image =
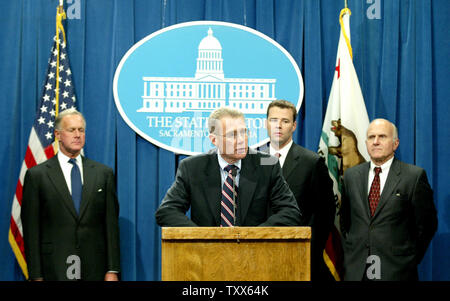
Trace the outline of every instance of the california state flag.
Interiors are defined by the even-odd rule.
[[[325,262],[336,280],[341,280],[342,262],[342,247],[340,239],[339,222],[341,199],[341,179],[346,169],[369,160],[365,144],[366,133],[369,122],[368,116],[357,76],[352,60],[352,51],[350,41],[350,31],[349,20],[351,11],[346,8],[341,11],[339,20],[341,28],[336,60],[336,67],[319,145],[319,154],[324,157],[332,180],[336,203],[335,227],[330,234],[323,254]]]

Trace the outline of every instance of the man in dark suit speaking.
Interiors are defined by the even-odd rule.
[[[23,228],[25,252],[30,280],[118,280],[117,274],[120,270],[119,254],[118,201],[116,197],[113,171],[108,167],[83,157],[80,153],[85,143],[85,119],[77,110],[69,109],[60,113],[55,120],[55,136],[59,142],[59,152],[52,158],[28,170],[25,176],[21,217]]]
[[[300,146],[293,142],[292,136],[296,129],[297,109],[293,104],[285,100],[275,100],[268,106],[266,127],[270,138],[270,143],[261,147],[261,151],[267,152],[279,158],[283,175],[290,188],[298,202],[302,202],[303,213],[306,223],[312,229],[311,252],[311,280],[316,281],[333,280],[332,276],[324,261],[323,254],[326,242],[334,221],[335,211],[335,203],[332,182],[323,158],[316,153]]]
[[[161,226],[292,226],[302,225],[302,214],[293,195],[282,176],[280,166],[275,158],[248,148],[248,134],[244,116],[241,112],[228,108],[221,108],[214,111],[208,119],[209,137],[211,141],[217,148],[207,153],[189,157],[181,161],[178,168],[175,181],[168,191],[156,213],[157,223]],[[184,214],[191,208],[191,219]]]
[[[377,119],[371,122],[367,131],[366,145],[371,161],[347,169],[344,175],[342,198],[342,209],[341,224],[344,237],[344,280],[418,280],[417,266],[421,261],[432,238],[437,228],[437,220],[436,211],[433,200],[433,192],[428,182],[425,170],[419,167],[401,162],[394,155],[399,143],[398,134],[395,125],[384,119]]]

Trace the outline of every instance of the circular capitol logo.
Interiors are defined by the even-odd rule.
[[[131,128],[144,138],[157,146],[177,153],[189,155],[205,152],[214,147],[209,138],[207,120],[212,111],[221,107],[229,107],[237,109],[244,113],[249,132],[249,147],[256,147],[269,141],[265,124],[267,107],[275,99],[286,99],[295,104],[298,112],[303,98],[303,81],[299,68],[290,54],[278,43],[262,33],[247,27],[235,24],[215,21],[196,21],[174,25],[155,32],[140,41],[128,50],[118,65],[114,78],[114,95],[116,106],[122,117]]]

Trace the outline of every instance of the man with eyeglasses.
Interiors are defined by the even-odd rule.
[[[244,115],[238,110],[227,108],[220,108],[212,112],[208,120],[209,138],[216,148],[206,153],[190,157],[182,160],[178,168],[175,181],[166,194],[156,213],[157,223],[161,226],[219,226],[223,227],[236,226],[295,226],[303,224],[302,214],[294,196],[282,176],[280,166],[274,157],[248,148],[248,135]],[[186,212],[191,209],[191,218],[187,217]]]

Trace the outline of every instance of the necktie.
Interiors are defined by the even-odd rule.
[[[277,153],[274,154],[275,157],[280,158],[281,156],[281,154],[277,152]]]
[[[233,178],[235,175],[237,167],[234,165],[227,165],[224,170],[228,173],[222,189],[221,212],[221,227],[231,227],[235,225],[235,201],[237,198],[237,191],[236,193],[237,187],[233,183]]]
[[[72,158],[68,161],[73,165],[71,172],[71,183],[72,197],[76,211],[79,213],[80,203],[81,203],[82,191],[82,187],[81,174],[78,165],[76,164],[76,160]]]
[[[381,168],[379,167],[375,167],[374,169],[375,175],[373,180],[371,186],[369,194],[369,204],[371,212],[371,216],[373,216],[379,202],[380,198],[380,179],[379,175],[381,172]]]

